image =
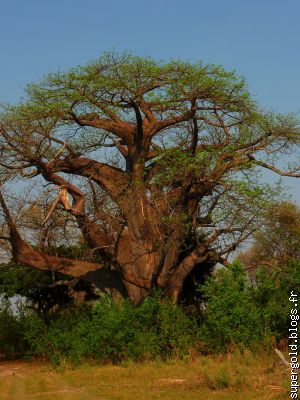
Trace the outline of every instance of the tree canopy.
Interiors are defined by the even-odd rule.
[[[300,177],[300,171],[294,155],[299,144],[299,124],[294,116],[262,111],[251,96],[244,79],[215,65],[178,61],[160,62],[127,54],[104,54],[98,60],[65,72],[50,73],[41,82],[27,86],[25,99],[16,105],[4,105],[0,120],[0,176],[3,187],[0,199],[4,215],[2,239],[10,242],[15,261],[38,269],[56,271],[95,282],[102,288],[120,292],[138,303],[158,287],[167,295],[177,299],[186,278],[206,262],[226,263],[227,256],[259,226],[263,208],[272,198],[274,190],[257,179],[258,169],[268,169],[283,176]],[[47,253],[52,229],[60,231],[60,241],[69,244],[80,241],[86,249],[79,257],[70,258]],[[25,188],[17,197],[10,192],[14,180],[29,181],[31,190],[24,196]],[[54,200],[52,187],[59,189],[57,206],[49,217],[49,210]],[[289,155],[290,164],[282,166],[282,155]],[[63,221],[57,229],[53,221],[58,218]],[[21,198],[23,207],[13,207]],[[33,216],[28,228],[28,215]]]

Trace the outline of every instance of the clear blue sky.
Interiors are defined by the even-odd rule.
[[[221,64],[227,69],[235,69],[238,74],[246,77],[251,91],[262,105],[280,112],[297,112],[300,117],[300,0],[215,0],[210,2],[202,0],[124,0],[97,0],[1,0],[0,47],[0,102],[13,102],[18,100],[22,94],[22,89],[28,82],[37,80],[44,74],[59,68],[63,70],[95,58],[104,50],[129,50],[136,55],[149,55],[158,59],[181,58],[193,61],[200,59],[209,63]],[[298,186],[292,192],[294,197],[300,197],[300,180],[291,179],[288,184]]]

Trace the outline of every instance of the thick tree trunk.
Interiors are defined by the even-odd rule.
[[[99,246],[101,254],[105,255],[106,261],[111,260],[111,269],[102,264],[63,257],[52,256],[35,249],[24,241],[19,234],[1,195],[0,200],[9,228],[13,256],[16,262],[38,269],[58,272],[94,283],[99,288],[106,291],[117,292],[123,297],[129,297],[137,306],[158,287],[163,291],[165,295],[177,301],[180,292],[185,279],[199,259],[199,252],[193,252],[177,266],[177,261],[180,244],[178,232],[171,235],[166,242],[159,240],[161,233],[159,229],[159,218],[151,206],[141,197],[132,198],[132,202],[126,207],[128,227],[124,227],[120,232],[116,244],[112,244],[111,235],[105,236],[99,226],[92,223],[82,214],[76,217],[85,238],[92,248]]]

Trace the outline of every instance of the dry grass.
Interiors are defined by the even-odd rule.
[[[226,400],[251,400],[278,400],[288,398],[289,371],[277,362],[276,355],[259,355],[234,353],[223,357],[204,357],[193,360],[162,362],[152,362],[141,364],[125,363],[119,366],[108,365],[104,366],[86,364],[75,368],[68,366],[56,370],[46,364],[18,362],[0,364],[0,400],[65,400],[179,400]]]

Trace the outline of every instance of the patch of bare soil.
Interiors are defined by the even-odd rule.
[[[29,365],[25,362],[21,360],[16,360],[18,361],[8,361],[0,362],[0,377],[6,376],[10,376],[20,372],[24,367],[27,368],[28,366]]]

